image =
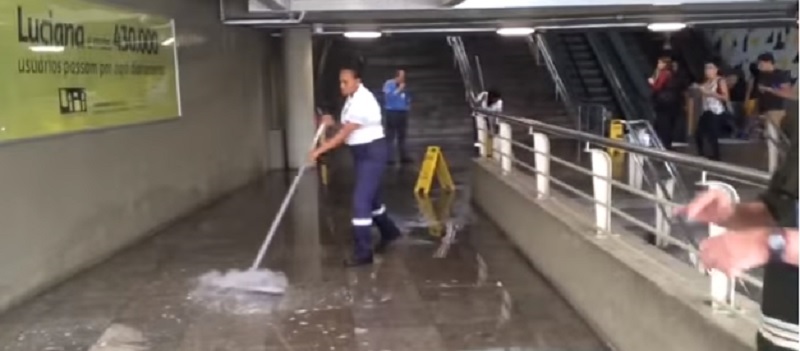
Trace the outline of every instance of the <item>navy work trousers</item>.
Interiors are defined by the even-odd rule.
[[[391,240],[399,235],[399,231],[388,215],[384,204],[380,198],[381,180],[387,165],[389,151],[385,139],[382,138],[369,143],[349,146],[353,155],[356,175],[353,199],[353,215],[352,222],[353,226],[355,259],[362,259],[371,258],[373,252],[371,236],[371,228],[374,223],[380,231],[382,240]]]

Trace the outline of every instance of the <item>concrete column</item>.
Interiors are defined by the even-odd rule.
[[[291,243],[291,249],[286,251],[291,253],[290,263],[293,268],[293,277],[294,281],[311,282],[321,281],[324,277],[323,272],[323,266],[325,254],[321,242],[321,225],[326,225],[331,218],[329,213],[321,213],[320,205],[320,182],[317,178],[315,172],[307,172],[298,187],[290,209],[289,218],[291,222],[290,230],[287,234]]]
[[[289,168],[297,169],[307,162],[308,152],[316,130],[316,125],[313,118],[314,110],[314,76],[312,46],[312,32],[310,28],[292,28],[283,30],[284,56],[284,95],[286,106],[286,140],[288,164]],[[317,281],[322,278],[322,248],[320,240],[319,181],[315,176],[315,172],[308,171],[298,187],[290,214],[292,224],[291,241],[293,246],[291,262],[296,268],[295,279],[302,281]]]
[[[315,123],[313,119],[314,109],[314,77],[312,47],[312,32],[310,28],[290,28],[283,31],[285,78],[285,93],[287,110],[286,127],[286,139],[288,163],[290,168],[295,169],[303,165],[307,160],[309,146],[315,133]]]

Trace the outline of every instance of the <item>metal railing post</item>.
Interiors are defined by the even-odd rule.
[[[779,162],[779,155],[780,149],[778,143],[780,136],[780,132],[775,124],[768,120],[766,123],[767,145],[768,170],[771,175],[777,169]]]
[[[476,114],[475,117],[475,126],[478,130],[478,139],[476,144],[474,145],[478,147],[479,154],[483,157],[489,157],[489,143],[491,142],[491,138],[489,137],[488,128],[489,124],[486,120],[486,117],[482,115]]]
[[[656,246],[664,248],[668,246],[669,242],[664,237],[671,235],[671,226],[669,220],[671,216],[672,210],[671,206],[662,206],[658,204],[655,204],[656,226],[657,231],[655,241]],[[670,178],[664,182],[664,187],[656,186],[656,195],[659,200],[669,200],[673,198],[675,183],[676,183],[674,178]]]
[[[612,186],[609,180],[612,176],[612,161],[610,155],[605,151],[598,149],[590,149],[586,151],[591,154],[591,159],[593,178],[593,191],[595,202],[596,234],[600,236],[610,233],[611,225],[611,204]]]
[[[512,134],[511,125],[507,122],[498,122],[499,128],[499,132],[501,159],[501,167],[504,173],[507,174],[511,172],[513,164],[512,157],[513,159],[512,148],[512,140],[511,142]]]
[[[628,184],[632,187],[638,189],[642,189],[643,177],[643,169],[644,157],[638,154],[628,153]]]
[[[545,134],[536,132],[531,128],[529,131],[533,138],[533,147],[535,151],[534,160],[534,165],[537,172],[535,176],[537,193],[537,197],[541,199],[546,198],[550,195],[550,142],[549,137]]]
[[[726,311],[735,306],[735,280],[728,277],[725,273],[715,270],[711,270],[709,274],[710,276],[710,291],[712,307],[715,311]],[[731,199],[735,203],[739,203],[739,197],[737,192],[734,187],[727,183],[718,181],[705,181],[706,175],[704,171],[702,183],[710,190],[724,191]],[[721,226],[711,223],[708,229],[709,237],[714,237],[724,233],[728,230]],[[722,305],[726,305],[731,308],[721,308]]]

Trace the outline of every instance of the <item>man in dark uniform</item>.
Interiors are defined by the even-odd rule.
[[[681,211],[689,219],[700,222],[716,223],[728,229],[728,233],[708,239],[701,244],[701,258],[706,267],[720,270],[734,276],[746,270],[761,266],[765,268],[762,305],[762,322],[758,332],[758,351],[787,351],[800,349],[798,321],[798,241],[798,128],[796,115],[783,119],[783,129],[790,141],[787,156],[773,175],[768,188],[757,201],[734,204],[727,194],[717,191],[711,191],[700,195]]]

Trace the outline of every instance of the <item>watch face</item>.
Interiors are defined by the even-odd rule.
[[[782,251],[784,250],[786,246],[786,242],[785,237],[781,234],[776,233],[771,235],[770,235],[768,240],[768,244],[771,250],[776,251]]]

